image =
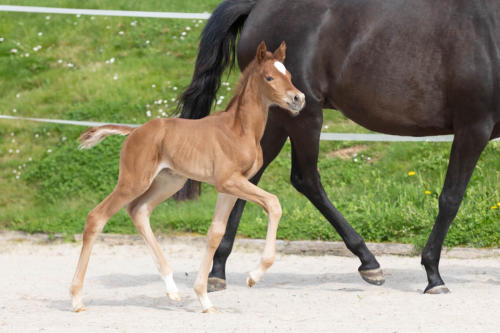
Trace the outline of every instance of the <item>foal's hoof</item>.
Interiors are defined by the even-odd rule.
[[[446,294],[450,293],[450,290],[444,285],[440,285],[430,288],[426,288],[426,291],[425,289],[424,294]]]
[[[256,281],[250,276],[248,276],[246,281],[247,285],[247,286],[251,288],[252,287],[256,284]]]
[[[168,298],[174,301],[180,301],[181,299],[181,298],[178,292],[173,292],[171,293],[167,293]]]
[[[359,272],[362,278],[362,279],[371,284],[378,285],[382,285],[385,281],[384,275],[382,269],[380,268],[375,268],[377,269],[364,270],[360,270]]]
[[[74,312],[79,313],[79,312],[83,312],[87,310],[85,306],[82,304],[83,305],[79,306],[73,308]]]
[[[208,280],[207,291],[210,292],[220,291],[226,289],[226,281],[223,279],[215,277],[210,277]]]
[[[215,307],[213,306],[211,307],[210,307],[207,309],[203,310],[203,313],[216,313],[217,311]]]

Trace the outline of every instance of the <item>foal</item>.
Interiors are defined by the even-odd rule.
[[[250,272],[246,283],[250,287],[259,281],[274,261],[276,233],[281,213],[281,207],[276,196],[266,192],[248,181],[262,166],[262,153],[260,141],[264,131],[270,106],[275,105],[288,110],[295,116],[305,104],[305,96],[292,85],[290,74],[283,65],[286,49],[284,41],[273,54],[268,51],[263,41],[258,47],[256,56],[241,77],[234,96],[225,110],[199,120],[190,120],[177,118],[152,120],[138,128],[111,125],[89,128],[79,138],[82,148],[90,148],[110,134],[129,135],[121,149],[119,180],[113,192],[88,214],[85,226],[81,253],[71,287],[73,309],[78,312],[85,310],[81,297],[83,282],[94,240],[107,221],[125,205],[131,218],[153,255],[159,271],[165,282],[167,295],[174,300],[181,300],[170,269],[150,227],[149,218],[154,208],[179,190],[188,178],[213,184],[219,193],[212,222],[207,235],[207,246],[194,287],[204,312],[216,312],[207,295],[207,281],[214,254],[225,231],[227,220],[237,198],[252,201],[262,206],[268,215],[268,225],[265,248],[260,263],[256,269]]]

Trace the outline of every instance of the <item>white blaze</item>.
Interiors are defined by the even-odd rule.
[[[285,75],[286,75],[286,69],[284,65],[282,65],[284,64],[278,61],[275,61],[274,64],[275,68],[280,72]]]

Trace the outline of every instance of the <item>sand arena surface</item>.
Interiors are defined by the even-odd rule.
[[[496,257],[475,259],[442,258],[441,272],[452,293],[447,295],[422,295],[426,277],[417,257],[377,256],[386,274],[386,283],[380,287],[369,285],[362,280],[357,272],[358,262],[356,258],[333,256],[303,256],[278,254],[274,265],[259,284],[250,290],[245,284],[247,273],[258,263],[260,253],[248,248],[236,248],[228,263],[228,290],[208,295],[218,310],[217,314],[203,314],[192,288],[203,251],[203,243],[165,240],[160,243],[167,259],[174,269],[174,277],[180,290],[182,301],[177,303],[167,298],[161,278],[145,245],[110,245],[99,241],[94,248],[83,290],[83,299],[87,308],[87,312],[75,313],[71,311],[69,288],[80,249],[80,242],[43,245],[28,241],[1,240],[0,248],[0,332],[88,332],[99,331],[122,332],[361,332],[496,332],[500,324],[500,259]]]

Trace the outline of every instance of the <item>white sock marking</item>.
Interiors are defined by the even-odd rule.
[[[164,279],[167,293],[171,293],[178,292],[177,286],[176,285],[173,279],[173,273],[169,273]]]

